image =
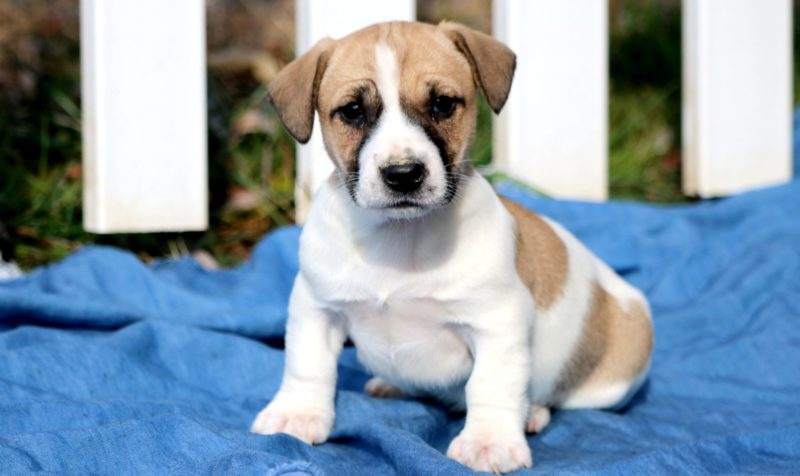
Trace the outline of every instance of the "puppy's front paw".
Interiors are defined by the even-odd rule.
[[[324,442],[328,437],[332,427],[334,418],[333,412],[323,411],[316,409],[299,406],[283,405],[273,402],[266,406],[256,417],[251,425],[250,431],[257,434],[268,435],[278,433],[285,433],[296,437],[309,444],[316,444]]]
[[[530,449],[522,433],[518,435],[505,432],[493,431],[487,428],[470,430],[464,429],[451,443],[447,452],[447,456],[476,471],[486,471],[496,473],[506,473],[525,467],[530,468],[532,464],[532,458]]]

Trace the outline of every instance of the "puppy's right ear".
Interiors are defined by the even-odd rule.
[[[306,143],[311,135],[319,85],[327,65],[327,61],[335,43],[331,38],[324,38],[318,42],[307,52],[284,67],[271,82],[268,89],[268,95],[282,122],[293,137],[300,143]]]

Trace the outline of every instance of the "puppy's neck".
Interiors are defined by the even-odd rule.
[[[479,223],[489,221],[497,199],[491,186],[478,173],[461,176],[458,192],[447,205],[431,210],[420,216],[409,218],[387,217],[385,211],[363,208],[355,203],[338,177],[332,177],[326,186],[327,190],[318,199],[325,199],[329,204],[324,211],[315,215],[326,222],[328,226],[338,230],[336,234],[349,243],[348,247],[357,252],[368,263],[395,268],[413,268],[417,271],[434,266],[439,262],[446,260],[461,241],[469,238],[469,230],[475,230]]]

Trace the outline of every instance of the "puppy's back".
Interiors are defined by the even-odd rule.
[[[536,304],[537,314],[534,318],[563,319],[574,320],[576,326],[581,326],[580,335],[572,349],[565,349],[564,362],[556,378],[550,383],[551,391],[544,401],[535,403],[574,408],[600,408],[618,405],[634,392],[642,382],[648,370],[653,343],[652,325],[648,303],[640,291],[626,282],[561,226],[546,219],[505,198],[500,199],[515,221],[517,245],[516,266],[520,278],[530,290]],[[548,316],[567,290],[570,270],[570,259],[578,259],[577,254],[593,263],[590,276],[583,280],[591,288],[587,294],[590,301],[584,316]],[[537,386],[546,382],[538,382],[534,373],[532,385]],[[561,335],[537,337],[558,340]],[[536,325],[541,333],[546,329]]]

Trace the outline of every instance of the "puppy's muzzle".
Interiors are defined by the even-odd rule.
[[[419,162],[407,162],[409,163],[396,164],[385,166],[380,169],[381,176],[384,183],[390,190],[403,194],[409,194],[414,192],[420,188],[425,179],[427,172],[425,165]]]

